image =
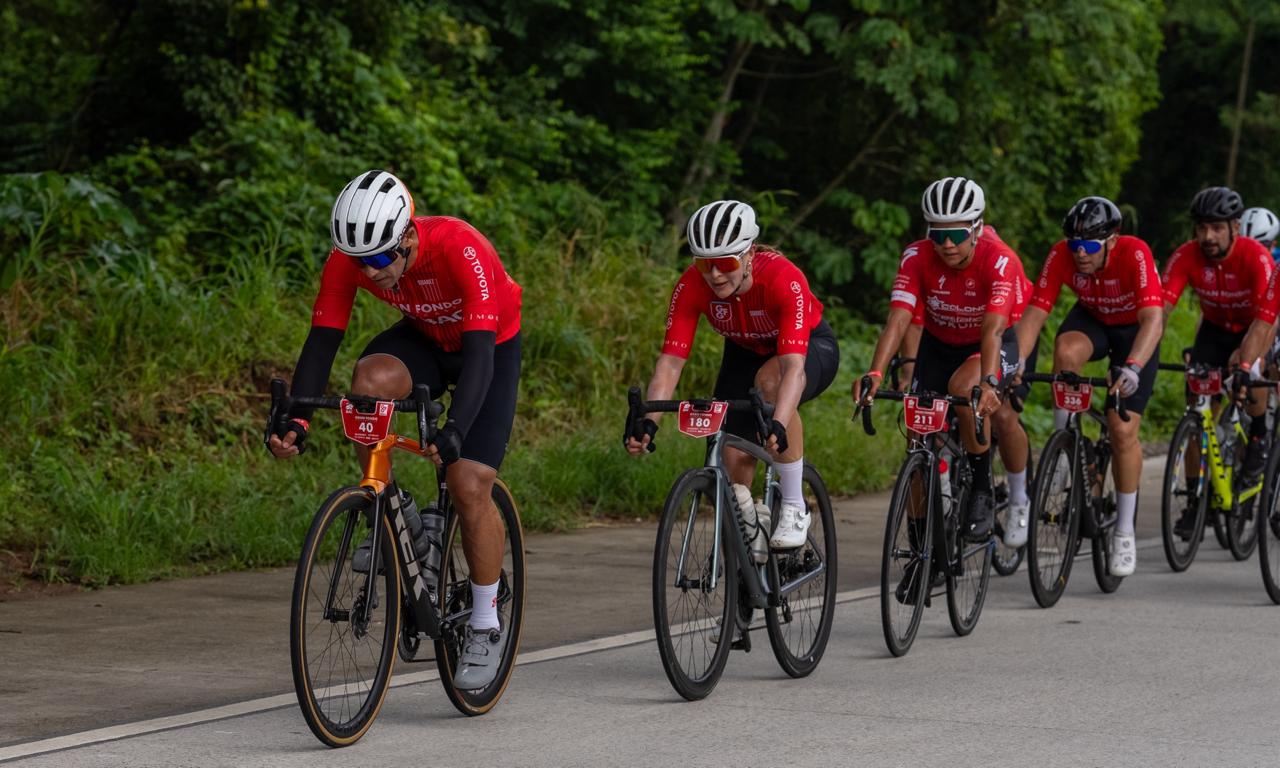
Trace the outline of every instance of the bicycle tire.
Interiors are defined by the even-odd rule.
[[[368,626],[354,630],[366,602],[365,587],[368,576],[352,570],[352,556],[361,541],[370,535],[368,512],[375,499],[371,490],[361,487],[346,487],[335,492],[320,507],[305,538],[294,581],[290,625],[290,654],[294,688],[305,720],[318,740],[331,747],[349,746],[366,734],[384,701],[396,655],[401,606],[399,561],[389,520],[383,515],[377,521],[380,574],[373,575],[375,600],[381,580],[381,604],[373,607]],[[338,541],[334,542],[327,535],[338,532]]]
[[[1257,506],[1257,519],[1255,525],[1258,532],[1258,546],[1260,569],[1265,590],[1272,601],[1280,606],[1280,450],[1273,449],[1267,463],[1262,500]]]
[[[802,478],[805,501],[811,511],[810,525],[805,546],[796,549],[770,553],[777,566],[767,571],[778,574],[781,584],[778,588],[813,572],[820,563],[824,567],[821,574],[790,592],[781,594],[778,604],[765,611],[767,633],[774,656],[785,673],[794,678],[806,677],[816,668],[822,657],[830,635],[834,614],[837,583],[837,545],[834,513],[825,484],[815,468],[806,462]]]
[[[1161,526],[1162,540],[1166,561],[1174,572],[1184,572],[1194,560],[1202,539],[1210,492],[1208,486],[1208,473],[1205,456],[1201,454],[1196,516],[1190,540],[1184,540],[1174,530],[1185,506],[1180,509],[1178,500],[1191,494],[1186,478],[1185,455],[1193,440],[1199,445],[1202,426],[1200,414],[1192,413],[1183,417],[1175,428],[1166,461],[1162,490],[1161,511]]]
[[[929,478],[928,455],[924,453],[910,453],[904,461],[895,484],[887,517],[882,553],[880,598],[882,629],[887,648],[894,657],[901,657],[910,650],[919,628],[931,579],[930,560],[925,554],[930,552],[934,526],[929,518],[924,489]],[[911,510],[923,514],[916,543],[911,543],[908,528]],[[897,586],[908,577],[908,570],[912,576],[902,602],[897,601]]]
[[[1259,530],[1256,525],[1260,495],[1255,495],[1244,502],[1239,504],[1236,509],[1226,515],[1227,521],[1225,528],[1229,551],[1236,561],[1245,561],[1251,556],[1258,543],[1259,537]]]
[[[719,482],[714,471],[702,467],[688,469],[674,483],[664,504],[655,544],[652,589],[654,620],[660,658],[666,675],[676,692],[687,700],[699,700],[710,694],[722,675],[732,643],[736,624],[737,590],[736,552],[729,537],[738,535],[737,526],[727,513],[720,522],[719,563],[714,565],[716,518],[715,499]],[[684,554],[684,568],[691,563],[698,568],[699,578],[693,584],[681,569],[681,555],[687,541],[689,548]],[[733,502],[727,497],[722,500],[725,513]]]
[[[958,526],[959,510],[966,507],[968,490],[964,490],[956,496],[955,507],[951,514],[943,517],[941,546],[934,548],[934,556],[945,553],[945,563],[939,558],[939,567],[944,568],[948,617],[953,630],[957,636],[968,636],[976,626],[984,604],[992,568],[992,556],[996,543],[990,538],[984,542],[969,542],[961,535]]]
[[[1025,558],[1026,545],[1014,549],[1003,544],[1003,539],[1009,506],[1007,481],[1004,476],[1006,471],[997,453],[993,460],[993,497],[995,501],[995,531],[996,547],[992,557],[992,567],[999,576],[1009,576],[1016,572]],[[1029,454],[1025,477],[1034,477],[1034,468]],[[997,450],[994,445],[992,451]]]
[[[435,642],[437,664],[441,682],[448,698],[461,713],[471,716],[486,714],[499,701],[510,680],[518,653],[521,639],[526,588],[526,569],[523,545],[523,533],[518,510],[509,489],[500,479],[496,479],[491,496],[504,530],[504,551],[497,598],[500,623],[507,629],[498,672],[493,681],[479,690],[465,690],[454,687],[453,678],[465,638],[466,618],[470,615],[472,600],[468,566],[461,545],[461,522],[457,514],[451,514],[441,559],[441,588],[438,593],[440,616],[449,621]]]
[[[1033,502],[1029,523],[1027,554],[1029,580],[1034,599],[1041,608],[1050,608],[1059,600],[1067,585],[1078,546],[1080,515],[1082,511],[1080,470],[1074,456],[1075,444],[1074,435],[1068,430],[1058,430],[1051,435],[1040,455],[1032,493]],[[1058,465],[1066,461],[1064,487],[1054,488]]]
[[[1112,548],[1112,534],[1115,528],[1114,524],[1103,529],[1100,524],[1094,527],[1099,531],[1098,535],[1091,538],[1091,559],[1096,583],[1102,592],[1108,594],[1115,592],[1123,581],[1124,576],[1115,576],[1110,573],[1109,565]],[[1108,468],[1103,474],[1103,479],[1100,499],[1090,498],[1083,510],[1084,514],[1099,514],[1091,507],[1101,501],[1105,508],[1101,517],[1115,519],[1117,512],[1117,500],[1113,474]],[[1095,449],[1095,455],[1100,455],[1101,451]]]

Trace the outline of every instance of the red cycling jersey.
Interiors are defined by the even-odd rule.
[[[463,331],[495,331],[497,344],[511,339],[521,328],[521,288],[506,272],[493,246],[482,234],[464,221],[447,216],[414,217],[419,244],[417,258],[392,290],[380,289],[362,273],[359,262],[334,248],[325,265],[313,311],[313,326],[347,329],[357,287],[362,287],[402,313],[425,335],[447,352],[460,351]]]
[[[1218,260],[1206,259],[1197,240],[1184,243],[1171,256],[1162,278],[1165,302],[1175,306],[1189,281],[1199,298],[1204,320],[1229,332],[1241,332],[1256,318],[1272,323],[1276,316],[1267,310],[1264,294],[1270,281],[1274,265],[1269,251],[1255,240],[1238,235],[1226,258]]]
[[[966,345],[980,342],[983,316],[989,313],[1004,315],[1012,323],[1019,319],[1030,297],[1031,284],[1016,253],[999,238],[993,227],[986,226],[977,242],[973,258],[965,269],[953,269],[947,266],[937,254],[931,241],[927,239],[914,242],[905,249],[891,295],[891,307],[902,308],[918,316],[922,311],[924,329],[947,344]]]
[[[1065,239],[1054,245],[1046,259],[1037,282],[1031,304],[1047,312],[1052,310],[1063,285],[1069,285],[1078,297],[1078,301],[1092,317],[1109,326],[1137,324],[1138,309],[1164,306],[1160,280],[1149,246],[1139,238],[1126,235],[1119,237],[1102,268],[1095,273],[1087,275],[1078,271]]]
[[[807,354],[810,331],[821,321],[823,306],[811,293],[806,278],[799,268],[779,253],[759,250],[752,260],[752,286],[746,293],[723,300],[718,299],[701,274],[691,265],[677,281],[670,301],[662,352],[684,359],[688,357],[696,331],[699,314],[705,315],[714,330],[730,341],[761,355]]]

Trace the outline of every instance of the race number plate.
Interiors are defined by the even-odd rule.
[[[1072,413],[1078,413],[1089,409],[1091,403],[1092,385],[1082,383],[1074,386],[1062,381],[1054,381],[1053,388],[1055,406],[1059,409]]]
[[[678,412],[678,427],[680,432],[693,437],[706,437],[720,431],[723,422],[728,410],[728,403],[723,401],[713,401],[701,403],[695,403],[691,401],[681,401]]]
[[[377,401],[373,413],[361,413],[352,402],[344,398],[340,404],[340,411],[346,436],[353,441],[366,445],[372,445],[386,438],[388,434],[394,412],[394,405],[392,401]]]
[[[916,396],[907,396],[903,398],[905,423],[908,429],[919,434],[927,434],[943,431],[946,427],[949,402],[940,398],[934,399],[931,405],[926,407],[920,404],[920,398]]]
[[[1193,394],[1200,396],[1207,395],[1211,396],[1220,394],[1222,390],[1222,375],[1220,369],[1212,369],[1200,375],[1191,372],[1187,373],[1186,378],[1188,387]]]

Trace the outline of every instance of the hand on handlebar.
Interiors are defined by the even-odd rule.
[[[879,389],[881,383],[881,377],[869,372],[862,377],[854,381],[852,385],[852,396],[855,407],[869,407],[873,400],[874,396]],[[864,392],[862,385],[864,380],[870,381],[870,385]]]
[[[1140,369],[1134,365],[1126,364],[1115,369],[1115,374],[1110,392],[1114,395],[1117,391],[1121,397],[1130,397],[1136,393],[1139,387]]]
[[[424,452],[425,456],[433,461],[436,466],[446,466],[457,461],[460,455],[463,439],[461,431],[452,420],[448,420],[436,433],[434,441],[428,444]]]
[[[978,406],[978,415],[985,418],[995,412],[1000,407],[1000,397],[995,388],[988,386],[982,386]]]
[[[645,417],[639,425],[639,438],[635,437],[637,433],[634,429],[632,434],[628,434],[624,439],[624,446],[629,453],[634,456],[639,456],[656,450],[654,439],[659,426],[653,419]]]
[[[283,436],[274,433],[268,438],[267,447],[274,457],[278,459],[287,459],[305,452],[307,432],[307,423],[298,419],[291,419]]]

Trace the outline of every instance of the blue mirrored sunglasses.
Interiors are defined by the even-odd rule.
[[[1079,250],[1083,250],[1086,255],[1094,255],[1101,251],[1104,246],[1105,240],[1077,239],[1068,239],[1067,245],[1070,252],[1074,253]]]
[[[397,246],[385,252],[366,256],[353,256],[353,258],[362,264],[377,269],[382,269],[392,264],[399,258],[403,256],[407,256],[408,249]]]

